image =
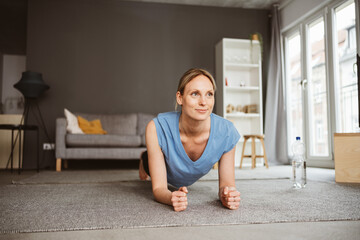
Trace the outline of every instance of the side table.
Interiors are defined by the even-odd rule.
[[[11,124],[0,124],[0,130],[11,130],[11,151],[10,155],[11,165],[11,172],[13,172],[13,157],[14,147],[17,139],[15,138],[14,140],[14,131],[18,131],[19,141],[19,165],[18,172],[20,175],[22,167],[21,162],[25,161],[24,160],[24,155],[21,146],[22,142],[21,135],[21,131],[25,131],[29,130],[36,131],[37,137],[37,171],[39,172],[40,167],[39,156],[39,127],[35,125],[12,124]],[[25,146],[25,142],[24,141],[23,145]]]
[[[360,183],[360,133],[334,133],[334,152],[335,174],[335,181],[342,183]]]

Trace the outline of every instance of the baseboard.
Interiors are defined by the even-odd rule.
[[[335,168],[334,160],[307,160],[307,166],[310,167],[326,168],[333,169]]]

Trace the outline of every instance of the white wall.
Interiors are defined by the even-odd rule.
[[[3,59],[2,86],[2,98],[1,100],[3,104],[3,113],[8,114],[21,114],[23,110],[22,98],[22,94],[12,86],[19,81],[22,75],[22,73],[26,68],[26,57],[22,55],[3,55]]]
[[[292,27],[292,26],[298,22],[298,20],[302,19],[307,16],[322,8],[325,5],[330,2],[332,1],[330,0],[291,0],[283,2],[280,6],[280,10],[281,28],[280,26],[281,31],[285,31]]]

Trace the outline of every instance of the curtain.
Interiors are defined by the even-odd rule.
[[[284,90],[284,85],[282,79],[281,51],[280,26],[278,9],[278,5],[274,5],[272,9],[271,32],[271,43],[269,64],[267,80],[267,84],[265,116],[265,146],[267,158],[270,165],[282,165],[290,163],[287,156],[286,121]]]

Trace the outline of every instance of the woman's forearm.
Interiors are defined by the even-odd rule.
[[[154,190],[153,189],[153,194],[156,200],[157,201],[164,204],[171,205],[172,205],[171,199],[172,197],[172,195],[171,191],[166,188],[158,188]]]

